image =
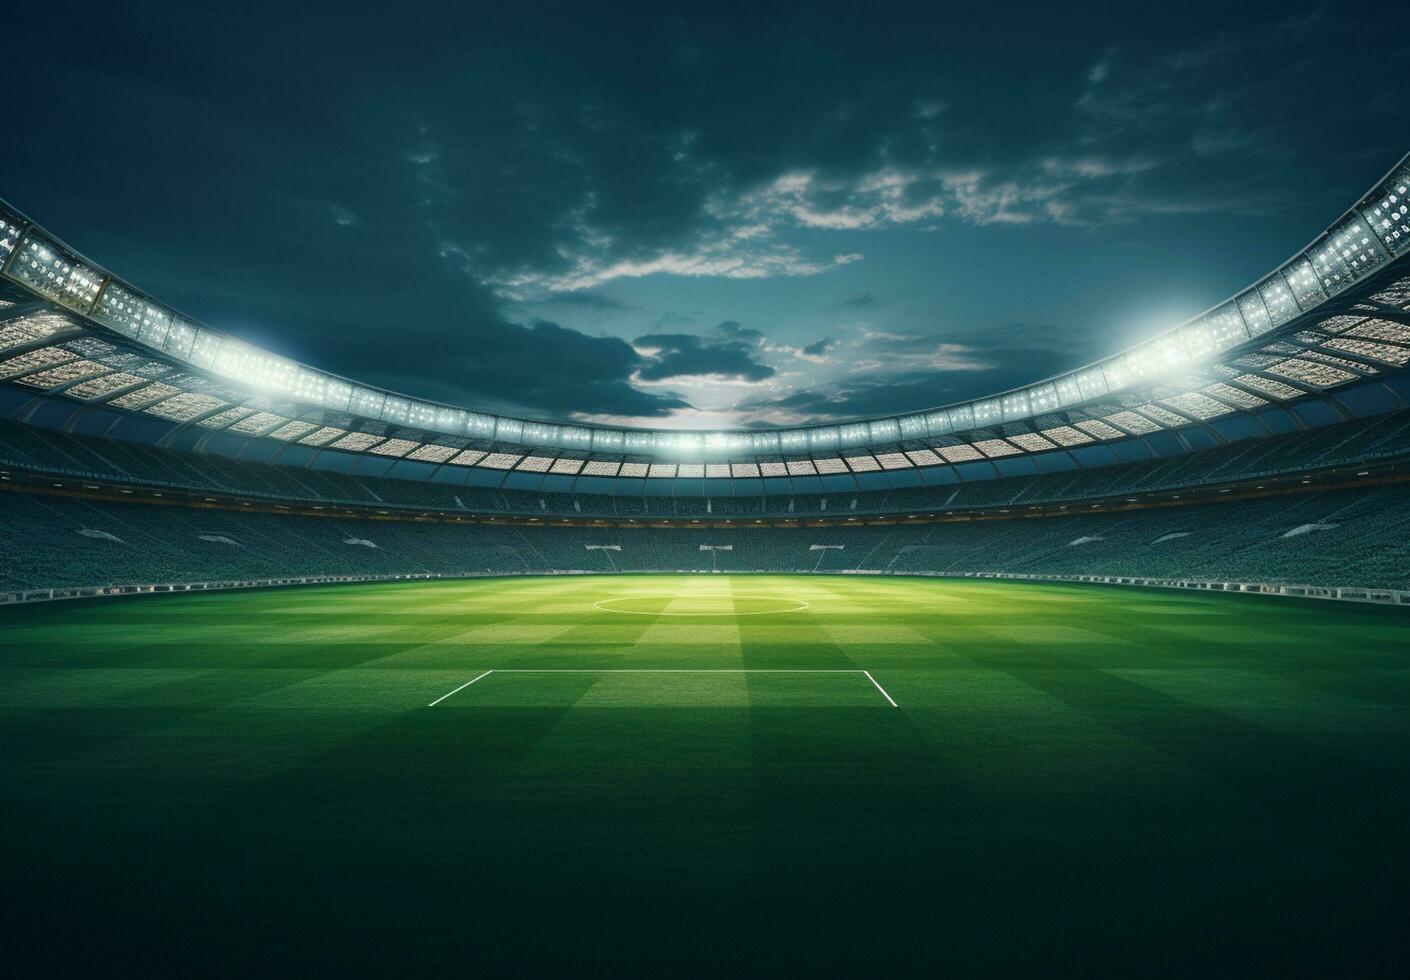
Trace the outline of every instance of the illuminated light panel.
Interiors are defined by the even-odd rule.
[[[1237,298],[1239,310],[1247,326],[1250,336],[1256,336],[1265,333],[1273,328],[1273,322],[1257,290],[1250,290]]]
[[[249,416],[230,426],[227,431],[250,435],[261,435],[268,431],[289,421],[286,417],[267,412],[257,412],[256,414]]]
[[[419,441],[397,438],[392,438],[368,449],[371,454],[401,458],[420,445]]]
[[[792,476],[809,476],[816,475],[817,471],[813,463],[808,460],[795,460],[786,462],[787,475]]]
[[[854,472],[864,472],[879,471],[881,468],[879,463],[871,456],[857,456],[853,457],[845,457],[845,461],[849,467]]]
[[[676,474],[676,464],[668,464],[654,463],[649,465],[648,476],[654,478],[673,478]]]
[[[968,430],[974,428],[974,419],[972,406],[967,403],[948,410],[950,424],[948,429],[952,432]]]
[[[579,471],[583,468],[584,461],[580,459],[562,458],[558,458],[550,469],[551,473],[562,475],[577,475]]]
[[[921,467],[939,465],[944,461],[932,450],[920,450],[908,451],[907,455],[916,466]],[[819,467],[821,473],[821,467]]]
[[[1030,414],[1039,414],[1057,409],[1063,403],[1060,399],[1056,385],[1052,383],[1047,383],[1034,386],[1028,390],[1030,406]]]
[[[1020,454],[1022,450],[1002,439],[978,440],[972,445],[987,457],[996,458]]]
[[[756,478],[760,476],[759,466],[754,463],[736,463],[731,465],[732,474],[734,478]]]
[[[163,350],[183,360],[188,358],[197,336],[197,328],[183,319],[173,317],[163,345]]]
[[[0,352],[41,341],[55,334],[71,329],[75,324],[63,315],[42,313],[19,318],[0,326]]]
[[[1058,379],[1054,383],[1059,407],[1073,405],[1082,402],[1082,395],[1075,375],[1068,375]]]
[[[637,462],[625,462],[621,464],[618,476],[625,478],[640,478],[646,476],[650,468],[648,464]]]
[[[1261,407],[1268,404],[1266,400],[1242,390],[1221,382],[1217,382],[1202,389],[1204,393],[1232,403],[1241,408],[1248,409]]]
[[[58,347],[47,347],[16,355],[0,363],[0,378],[8,378],[54,366],[78,359],[73,353]]]
[[[323,380],[323,407],[341,412],[347,411],[351,399],[353,388],[351,384],[329,377]]]
[[[1074,423],[1075,427],[1090,435],[1100,439],[1113,439],[1125,437],[1125,433],[1106,423],[1096,420],[1085,420]]]
[[[1269,396],[1279,400],[1288,400],[1297,398],[1307,394],[1303,390],[1290,386],[1283,382],[1258,375],[1246,374],[1239,376],[1236,380],[1242,384],[1255,389]]]
[[[904,453],[898,452],[891,453],[881,453],[876,455],[876,459],[883,469],[888,470],[907,468],[913,468],[914,465]]]
[[[492,439],[495,431],[495,417],[478,413],[470,412],[465,416],[465,431],[469,435],[485,439]]]
[[[210,369],[220,353],[224,338],[210,330],[202,328],[198,332],[197,336],[193,344],[189,359],[192,364],[201,368]]]
[[[905,440],[912,440],[924,437],[929,433],[925,415],[910,415],[899,418],[899,426],[901,438]]]
[[[1076,381],[1084,401],[1097,398],[1108,393],[1108,385],[1102,366],[1096,366],[1076,373]]]
[[[428,443],[408,454],[407,459],[433,463],[444,463],[459,452],[457,447]]]
[[[1339,385],[1356,379],[1358,375],[1337,367],[1298,358],[1291,358],[1269,368],[1269,372],[1318,388],[1324,388]]]
[[[1305,257],[1294,260],[1282,270],[1283,277],[1287,282],[1296,301],[1303,310],[1309,310],[1323,301],[1326,297],[1315,271]]]
[[[1385,344],[1350,336],[1345,336],[1328,340],[1324,346],[1373,359],[1399,367],[1403,367],[1410,362],[1410,348]]]
[[[105,403],[110,406],[130,410],[139,409],[154,402],[180,393],[180,389],[174,386],[160,382],[154,382],[140,389],[118,396]]]
[[[585,476],[605,476],[609,477],[616,476],[621,465],[618,461],[591,460],[586,463],[581,472]]]
[[[787,468],[783,463],[774,461],[772,462],[760,462],[759,467],[761,475],[765,477],[781,477],[787,475]]]
[[[197,424],[209,428],[222,428],[238,420],[254,413],[255,409],[244,406],[236,406],[204,420]]]
[[[385,397],[383,393],[362,387],[354,387],[349,402],[349,412],[369,418],[380,418]]]
[[[480,460],[478,466],[503,470],[511,469],[522,457],[518,454],[503,453],[489,453]]]
[[[454,456],[450,461],[451,465],[466,466],[471,466],[475,464],[486,455],[483,451],[471,450],[463,450]]]
[[[845,462],[839,457],[822,457],[813,460],[814,466],[818,473],[822,475],[827,475],[843,473],[847,473],[848,469]]]
[[[704,468],[703,464],[680,464],[676,475],[680,478],[702,478],[704,475]]]
[[[1387,260],[1375,243],[1375,238],[1361,217],[1353,217],[1328,234],[1327,238],[1309,251],[1309,258],[1323,288],[1329,296],[1337,294]]]
[[[1054,444],[1036,433],[1020,433],[1007,436],[1008,441],[1030,452],[1050,450],[1057,448]]]
[[[1138,411],[1145,415],[1166,426],[1175,427],[1187,425],[1191,420],[1154,404],[1138,405]]]
[[[1205,317],[1203,322],[1207,329],[1216,350],[1225,350],[1241,343],[1249,338],[1249,331],[1236,304],[1231,301]]]
[[[147,380],[135,374],[123,372],[115,372],[83,382],[65,391],[66,396],[89,400],[105,397],[120,389],[145,382]]]
[[[1392,255],[1398,255],[1410,245],[1410,165],[1401,169],[1398,173],[1384,184],[1379,192],[1362,205],[1362,211],[1372,231]]]
[[[22,242],[7,271],[8,276],[47,298],[82,313],[90,311],[102,285],[102,274],[88,267],[31,229]]]
[[[1137,435],[1142,435],[1161,430],[1161,426],[1142,415],[1132,411],[1124,411],[1103,417],[1105,421],[1112,425]]]
[[[1280,275],[1266,281],[1257,288],[1274,327],[1279,326],[1297,316],[1301,311],[1292,291]]]
[[[347,433],[345,429],[329,426],[323,426],[298,440],[300,444],[315,446],[323,446]]]
[[[29,375],[19,379],[19,384],[41,389],[48,389],[86,379],[98,374],[104,374],[110,370],[104,365],[90,360],[80,359],[70,361],[60,366]]]
[[[985,458],[980,452],[969,445],[957,445],[953,446],[938,447],[937,451],[946,461],[952,463],[977,460]]]
[[[998,423],[1004,420],[1001,399],[989,399],[984,401],[974,403],[972,407],[975,426],[985,426]]]
[[[1031,414],[1029,393],[1026,389],[1001,396],[1003,417],[1005,421],[1012,421],[1025,418]]]
[[[357,432],[350,432],[345,436],[332,443],[330,448],[351,451],[363,451],[383,440],[382,436],[369,433]]]
[[[526,456],[521,460],[516,469],[522,471],[543,473],[548,471],[552,464],[553,459],[549,457],[533,456]]]
[[[206,414],[226,404],[226,400],[208,395],[189,392],[184,392],[144,409],[146,413],[172,421],[187,421],[198,416]]]
[[[23,232],[20,219],[6,211],[0,208],[0,265],[13,252],[18,245]]]
[[[711,463],[713,464],[706,464],[705,471],[706,478],[729,478],[731,475],[729,464]]]
[[[1163,400],[1180,412],[1198,420],[1202,421],[1228,414],[1235,410],[1231,407],[1197,392],[1190,392],[1167,398]]]
[[[1040,434],[1058,445],[1066,447],[1086,444],[1095,441],[1091,436],[1071,426],[1059,426],[1048,429],[1041,430]]]
[[[269,434],[270,438],[283,441],[292,441],[302,438],[319,427],[316,423],[295,420],[280,427]]]

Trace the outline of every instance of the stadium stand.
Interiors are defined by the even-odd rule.
[[[1056,516],[822,527],[601,527],[529,526],[245,513],[218,508],[123,502],[16,492],[0,493],[0,593],[46,588],[308,576],[458,575],[544,573],[564,571],[831,572],[1141,576],[1396,589],[1410,589],[1410,486],[1395,484],[1354,489],[1305,492],[1224,502]]]
[[[348,474],[232,459],[214,454],[161,449],[0,421],[0,465],[46,475],[273,500],[326,504],[375,505],[420,512],[616,518],[722,518],[886,515],[947,512],[1087,500],[1194,488],[1400,460],[1410,456],[1410,409],[1314,429],[1241,440],[1227,445],[1167,458],[1033,476],[978,479],[970,483],[871,491],[729,496],[648,496],[626,493],[617,495],[515,490]]]

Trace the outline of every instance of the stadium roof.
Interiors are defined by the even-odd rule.
[[[1241,292],[1147,342],[1074,371],[992,396],[917,412],[840,424],[754,431],[690,432],[563,424],[488,414],[400,395],[289,360],[194,321],[117,277],[0,200],[0,380],[7,385],[202,431],[392,458],[526,472],[615,476],[789,476],[901,469],[1023,456],[1199,425],[1230,415],[1295,401],[1406,367],[1410,357],[1410,277],[1404,274],[1410,247],[1410,160],[1408,155],[1351,208],[1295,255]]]

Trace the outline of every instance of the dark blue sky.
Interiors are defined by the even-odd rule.
[[[202,320],[321,367],[416,394],[494,410],[674,426],[767,425],[918,409],[1020,384],[1087,361],[1200,312],[1295,252],[1410,148],[1410,15],[1405,4],[1032,5],[556,4],[336,7],[246,5],[211,13],[195,3],[7,11],[2,46],[7,84],[0,194],[111,269]]]

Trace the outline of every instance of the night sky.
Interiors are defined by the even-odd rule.
[[[691,428],[778,425],[922,409],[1036,380],[1103,355],[1193,316],[1251,281],[1300,248],[1410,149],[1410,4],[1092,4],[538,4],[231,6],[30,4],[0,17],[0,55],[6,94],[0,142],[0,196],[114,272],[202,321],[316,366],[419,396],[527,416]]]

